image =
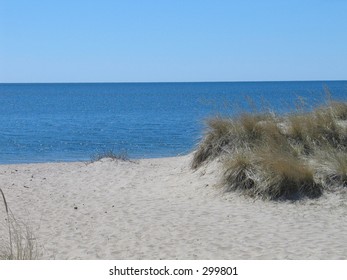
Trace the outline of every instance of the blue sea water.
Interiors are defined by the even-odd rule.
[[[299,96],[306,102],[308,110],[312,105],[322,104],[325,100],[325,87],[329,88],[333,98],[346,101],[347,97],[347,81],[317,81],[313,82],[233,82],[203,83],[84,83],[62,84],[0,84],[0,163],[15,163],[89,160],[93,154],[110,150],[117,152],[125,152],[132,158],[145,158],[174,156],[190,152],[202,136],[205,118],[217,114],[236,114],[242,110],[252,110],[256,107],[271,107],[275,112],[286,113],[293,109]],[[253,105],[249,105],[248,99],[252,99]]]

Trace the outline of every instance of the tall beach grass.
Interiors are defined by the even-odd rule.
[[[347,103],[334,101],[329,99],[324,106],[317,107],[309,112],[300,110],[284,115],[278,115],[272,112],[252,113],[243,113],[235,117],[220,117],[212,118],[207,121],[207,128],[204,137],[195,150],[192,162],[192,168],[196,169],[205,163],[217,158],[223,159],[223,172],[222,185],[226,191],[239,191],[247,195],[269,199],[298,199],[303,197],[314,198],[319,197],[326,188],[347,186]]]
[[[9,207],[4,193],[0,187],[0,191],[6,215],[5,221],[1,221],[0,226],[4,226],[7,230],[7,234],[0,237],[0,260],[34,260],[39,258],[40,254],[36,239],[30,227],[21,221],[15,218]]]

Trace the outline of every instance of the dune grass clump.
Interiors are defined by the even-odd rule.
[[[252,163],[251,155],[246,153],[247,152],[243,152],[235,155],[235,156],[224,161],[224,185],[226,191],[235,191],[239,190],[243,192],[247,192],[250,196],[254,190],[256,182],[256,173],[253,162]]]
[[[1,236],[0,251],[0,260],[35,260],[39,258],[40,254],[36,240],[35,236],[29,227],[24,223],[16,219],[13,214],[10,210],[7,203],[5,196],[1,188],[0,187],[0,192],[4,203],[6,214],[6,219],[4,225],[7,228],[7,236]],[[3,225],[1,222],[0,225]]]
[[[314,181],[314,173],[312,169],[297,158],[289,154],[276,151],[269,150],[267,151],[258,151],[253,154],[239,154],[229,159],[224,162],[224,172],[223,185],[226,191],[239,191],[252,197],[260,197],[264,199],[296,199],[303,197],[315,198],[322,194],[322,186]]]
[[[337,147],[341,145],[346,145],[345,141],[345,137],[343,133],[343,128],[339,125],[335,116],[328,110],[324,110],[320,109],[304,115],[292,115],[288,118],[290,123],[289,128],[288,137],[301,144],[305,146],[306,150],[308,153],[312,152],[315,147],[318,146],[328,145],[333,147]]]
[[[284,153],[281,151],[268,150],[267,152],[257,155],[258,159],[256,162],[258,165],[257,169],[259,178],[257,183],[256,194],[267,199],[297,199],[303,197],[314,198],[319,197],[322,193],[322,186],[314,181],[314,171],[302,160],[291,153]]]
[[[207,120],[208,130],[203,140],[200,144],[198,150],[195,152],[194,157],[192,164],[192,167],[195,168],[199,167],[201,164],[207,160],[212,159],[222,153],[223,149],[231,143],[233,139],[232,135],[233,129],[233,122],[228,119],[224,119],[220,117],[215,118]]]
[[[108,158],[114,160],[129,161],[129,158],[127,153],[125,152],[118,152],[120,153],[115,152],[112,150],[108,150],[103,152],[97,153],[91,156],[91,161],[94,162],[98,161],[102,159]]]
[[[207,128],[207,132],[198,147],[193,157],[192,166],[195,169],[205,162],[213,159],[219,156],[225,152],[233,151],[242,148],[246,148],[250,146],[253,146],[268,134],[280,135],[280,131],[278,127],[271,122],[272,117],[266,114],[254,115],[248,113],[244,113],[235,119],[217,117],[206,120]],[[263,133],[265,129],[267,133]]]
[[[343,151],[338,151],[330,149],[327,149],[322,151],[318,151],[315,156],[314,165],[318,172],[317,173],[325,186],[328,187],[342,186],[347,187],[347,152]]]
[[[277,116],[273,113],[263,114],[244,113],[234,118],[217,118],[211,119],[207,122],[208,128],[206,135],[195,151],[192,163],[192,168],[197,168],[204,163],[219,157],[223,160],[224,173],[222,183],[226,191],[240,191],[245,194],[266,199],[298,199],[302,197],[315,198],[320,196],[325,188],[328,189],[330,185],[347,186],[347,103],[331,101],[324,106],[315,109],[310,112],[299,111],[285,116]]]
[[[327,113],[332,115],[335,119],[340,120],[347,120],[347,103],[344,102],[330,101],[326,107],[321,109],[324,111],[325,110],[329,111]]]

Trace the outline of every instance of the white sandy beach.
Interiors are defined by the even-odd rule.
[[[271,202],[246,198],[237,193],[224,194],[215,186],[218,182],[218,162],[202,167],[195,171],[190,169],[191,155],[173,158],[147,159],[127,162],[105,159],[92,163],[56,163],[5,165],[0,165],[0,186],[3,190],[13,214],[31,227],[43,252],[42,259],[347,259],[347,188],[333,193],[327,193],[318,199],[295,202]],[[6,213],[0,199],[0,214],[3,222]],[[5,236],[7,228],[1,227],[0,234]]]

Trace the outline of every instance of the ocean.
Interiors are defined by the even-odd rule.
[[[190,153],[203,135],[204,121],[209,117],[219,115],[234,115],[246,110],[270,109],[279,113],[287,113],[294,109],[299,99],[305,110],[310,110],[313,106],[323,104],[326,100],[326,88],[330,91],[332,98],[347,101],[347,81],[316,81],[312,82],[240,82],[186,83],[94,83],[6,84],[0,84],[0,164],[68,161],[89,161],[93,155],[111,150],[117,153],[127,153],[130,158],[146,158],[175,156]]]

